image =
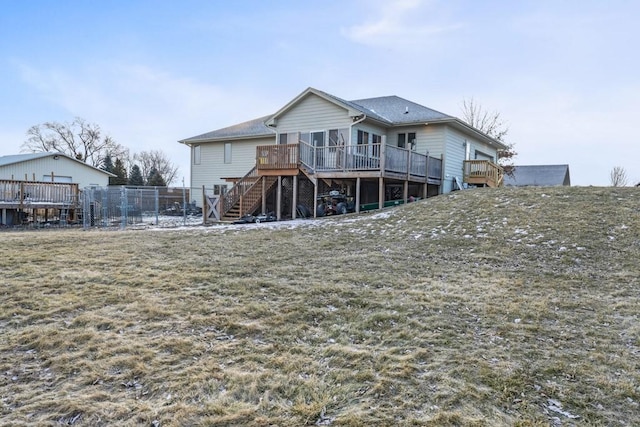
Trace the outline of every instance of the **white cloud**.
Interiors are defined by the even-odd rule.
[[[177,77],[144,65],[112,64],[103,63],[69,70],[39,70],[24,64],[19,65],[22,79],[41,93],[44,98],[68,112],[68,117],[58,121],[71,121],[76,115],[97,124],[117,141],[134,152],[161,149],[180,167],[179,177],[189,178],[189,149],[176,141],[270,113],[278,109],[263,101],[270,97],[258,95],[254,87],[250,92],[243,88],[228,87],[224,89],[215,85]]]
[[[404,1],[383,2],[379,4],[374,4],[374,17],[365,23],[352,26],[343,30],[343,35],[354,42],[375,47],[400,49],[398,50],[413,49],[417,46],[423,46],[433,37],[454,31],[464,26],[460,23],[441,22],[437,22],[437,18],[431,12],[433,8],[429,8],[430,3],[419,0],[402,0]]]

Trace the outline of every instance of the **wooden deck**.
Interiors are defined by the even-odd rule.
[[[79,193],[78,184],[25,181],[0,180],[0,208],[5,209],[37,209],[60,208],[64,209],[77,206],[79,199]]]
[[[441,181],[442,169],[442,160],[407,149],[381,144],[329,146],[315,147],[303,142],[295,144],[270,145],[257,147],[256,158],[257,172],[259,176],[276,175],[282,176],[289,175],[297,175],[301,169],[320,178],[349,178],[366,177],[375,178],[379,177],[388,178],[439,185]]]
[[[235,182],[233,187],[227,193],[220,197],[220,208],[219,217],[227,219],[238,218],[261,208],[264,213],[266,206],[266,199],[273,188],[277,189],[275,206],[280,206],[283,196],[291,200],[292,217],[295,218],[298,204],[297,181],[299,177],[304,176],[313,184],[313,211],[315,216],[319,185],[335,185],[337,179],[342,186],[348,181],[355,193],[356,206],[359,206],[362,179],[374,183],[378,188],[376,197],[381,208],[385,201],[385,181],[395,182],[395,186],[404,185],[405,200],[409,198],[409,185],[420,186],[419,197],[427,197],[429,185],[442,185],[442,159],[381,143],[374,144],[327,146],[315,147],[303,141],[295,144],[281,144],[256,146],[256,166],[243,177]],[[284,179],[289,179],[290,193],[283,195],[282,184]],[[276,208],[277,217],[281,218],[281,211]],[[369,197],[372,190],[369,186]]]
[[[503,182],[504,174],[503,168],[487,160],[470,160],[464,162],[464,167],[463,182],[474,185],[479,185],[491,187],[497,187],[502,186]]]

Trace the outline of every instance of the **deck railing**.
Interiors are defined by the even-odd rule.
[[[325,172],[378,171],[383,167],[385,172],[405,175],[415,178],[423,178],[428,179],[433,183],[438,183],[441,178],[442,160],[407,149],[381,144],[382,143],[314,147],[306,142],[300,140],[299,144],[257,146],[257,170],[276,169],[291,169],[297,167],[298,162],[313,172]]]
[[[38,205],[57,205],[65,207],[76,205],[78,202],[78,184],[70,183],[58,183],[25,181],[0,180],[0,202],[4,204],[9,204],[21,207],[26,207]]]
[[[222,209],[221,216],[223,216],[231,210],[242,198],[260,179],[257,172],[257,167],[254,167],[227,192],[222,196]]]
[[[258,170],[263,169],[294,169],[298,167],[298,144],[280,144],[276,145],[259,146],[257,150],[257,160],[256,164]]]
[[[464,162],[464,170],[463,181],[470,184],[481,185],[485,185],[491,187],[498,187],[502,185],[504,173],[502,167],[486,160],[468,160]]]

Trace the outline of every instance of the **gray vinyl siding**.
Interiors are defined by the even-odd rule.
[[[372,140],[371,135],[374,134],[382,136],[386,136],[386,131],[383,127],[373,125],[365,122],[363,122],[353,126],[351,134],[351,140],[350,144],[357,144],[357,135],[358,135],[357,131],[361,130],[369,133],[369,144]]]
[[[316,95],[312,94],[301,100],[290,110],[277,119],[276,128],[278,133],[282,133],[304,131],[316,131],[343,128],[348,128],[352,123],[347,110]]]
[[[463,163],[465,159],[465,148],[464,143],[467,138],[463,134],[448,126],[447,125],[445,132],[446,155],[443,167],[444,176],[442,192],[445,193],[452,191],[453,187],[454,177],[457,177],[461,184],[463,181]]]
[[[200,206],[202,206],[202,190],[203,185],[208,190],[212,189],[214,185],[227,185],[227,189],[232,188],[232,183],[226,181],[222,178],[240,178],[247,174],[255,165],[256,155],[256,147],[260,145],[270,145],[275,144],[275,136],[255,139],[210,142],[201,144],[201,160],[200,164],[193,164],[193,152],[191,155],[192,162],[191,167],[191,186],[194,192],[192,198]],[[231,163],[224,163],[224,150],[225,142],[231,142],[232,146],[231,151]]]
[[[467,140],[470,145],[470,160],[475,160],[476,158],[475,154],[477,150],[489,156],[493,157],[493,162],[497,164],[497,149],[487,144],[483,143],[471,138],[467,138]]]
[[[0,179],[13,180],[43,181],[51,183],[51,175],[63,177],[70,177],[72,183],[77,183],[80,189],[91,186],[108,186],[108,175],[92,167],[60,155],[56,161],[54,155],[7,165],[0,167]]]
[[[421,153],[429,153],[430,156],[441,158],[444,151],[444,146],[445,126],[441,125],[427,125],[422,128],[420,133],[417,136],[417,151]]]
[[[412,132],[416,132],[416,143],[415,152],[422,154],[428,154],[431,156],[439,158],[442,154],[444,146],[443,142],[444,138],[444,126],[440,125],[429,125],[427,126],[416,126],[397,128],[389,131],[387,135],[387,144],[394,146],[397,146],[398,134],[402,133],[406,134]]]

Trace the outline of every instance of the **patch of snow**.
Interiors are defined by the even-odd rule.
[[[576,419],[581,418],[577,415],[574,415],[564,410],[563,409],[562,404],[558,401],[554,399],[548,399],[547,404],[548,402],[547,409],[554,412],[555,412],[564,416],[570,419]]]

